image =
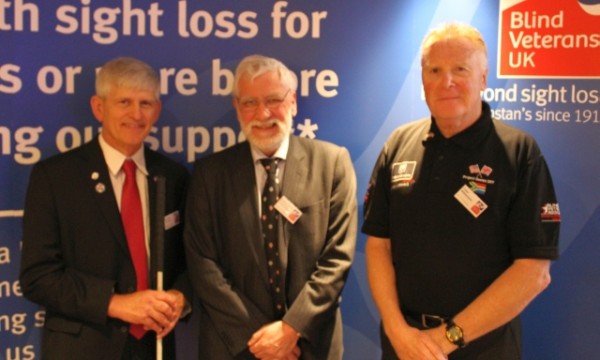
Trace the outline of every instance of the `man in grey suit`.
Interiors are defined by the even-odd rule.
[[[348,150],[326,142],[290,136],[293,118],[297,112],[297,79],[294,73],[278,60],[253,54],[243,59],[236,69],[233,104],[247,141],[197,161],[195,166],[187,204],[184,238],[191,282],[201,301],[199,353],[201,359],[341,359],[343,350],[340,298],[354,255],[357,226],[356,180]],[[274,167],[274,184],[279,199],[274,207],[262,208],[270,190],[262,191],[265,182],[270,181],[268,169]],[[265,167],[260,163],[268,157],[277,162]],[[274,240],[270,240],[269,230],[275,233]],[[268,218],[272,214],[275,220],[271,224]]]
[[[123,359],[154,359],[156,337],[163,338],[164,358],[174,359],[175,353],[173,330],[192,291],[185,273],[182,234],[182,225],[179,221],[189,177],[185,168],[164,156],[144,147],[143,142],[160,115],[159,79],[155,71],[145,63],[133,58],[117,58],[105,64],[97,75],[96,93],[91,100],[92,111],[102,126],[102,133],[89,143],[65,153],[54,156],[35,165],[32,171],[25,206],[20,282],[26,298],[45,307],[46,311],[41,357],[47,360],[89,359],[94,360]],[[165,204],[164,291],[149,290],[157,280],[146,271],[156,263],[149,229],[155,229],[154,205],[157,189],[154,179],[161,174],[165,179]],[[140,201],[137,212],[122,219],[124,204],[121,194],[138,192]],[[138,251],[130,251],[131,233],[127,231],[134,218],[138,218]],[[126,191],[128,180],[137,183],[137,189]],[[139,253],[144,266],[138,266],[132,253]],[[124,174],[125,163],[131,164],[131,176]]]

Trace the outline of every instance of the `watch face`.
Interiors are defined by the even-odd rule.
[[[447,329],[447,336],[448,338],[451,342],[455,342],[461,339],[462,339],[463,335],[462,330],[457,326],[452,326]]]
[[[447,321],[447,326],[445,334],[447,339],[452,343],[457,346],[461,348],[465,346],[466,346],[466,344],[463,338],[464,335],[461,327],[457,325],[451,320]]]

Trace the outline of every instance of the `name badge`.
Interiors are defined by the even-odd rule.
[[[165,216],[164,221],[165,230],[168,230],[176,226],[180,223],[180,216],[179,211],[175,211]]]
[[[277,211],[292,224],[293,224],[302,216],[302,212],[286,197],[282,196],[277,202],[274,206]]]
[[[471,213],[471,215],[477,218],[488,208],[487,204],[481,200],[477,194],[466,185],[463,185],[459,190],[454,196],[463,206],[465,209]]]

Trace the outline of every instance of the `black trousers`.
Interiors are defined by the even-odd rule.
[[[132,335],[128,335],[127,342],[121,360],[155,360],[156,356],[156,333],[152,331],[148,331],[145,336],[138,340],[134,337]]]

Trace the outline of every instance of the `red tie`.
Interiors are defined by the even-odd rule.
[[[136,181],[136,166],[133,160],[127,159],[122,166],[126,176],[122,191],[121,206],[121,216],[128,244],[136,275],[137,291],[144,290],[148,288],[147,258],[141,202]],[[129,333],[138,339],[143,337],[146,332],[141,325],[131,324]]]

